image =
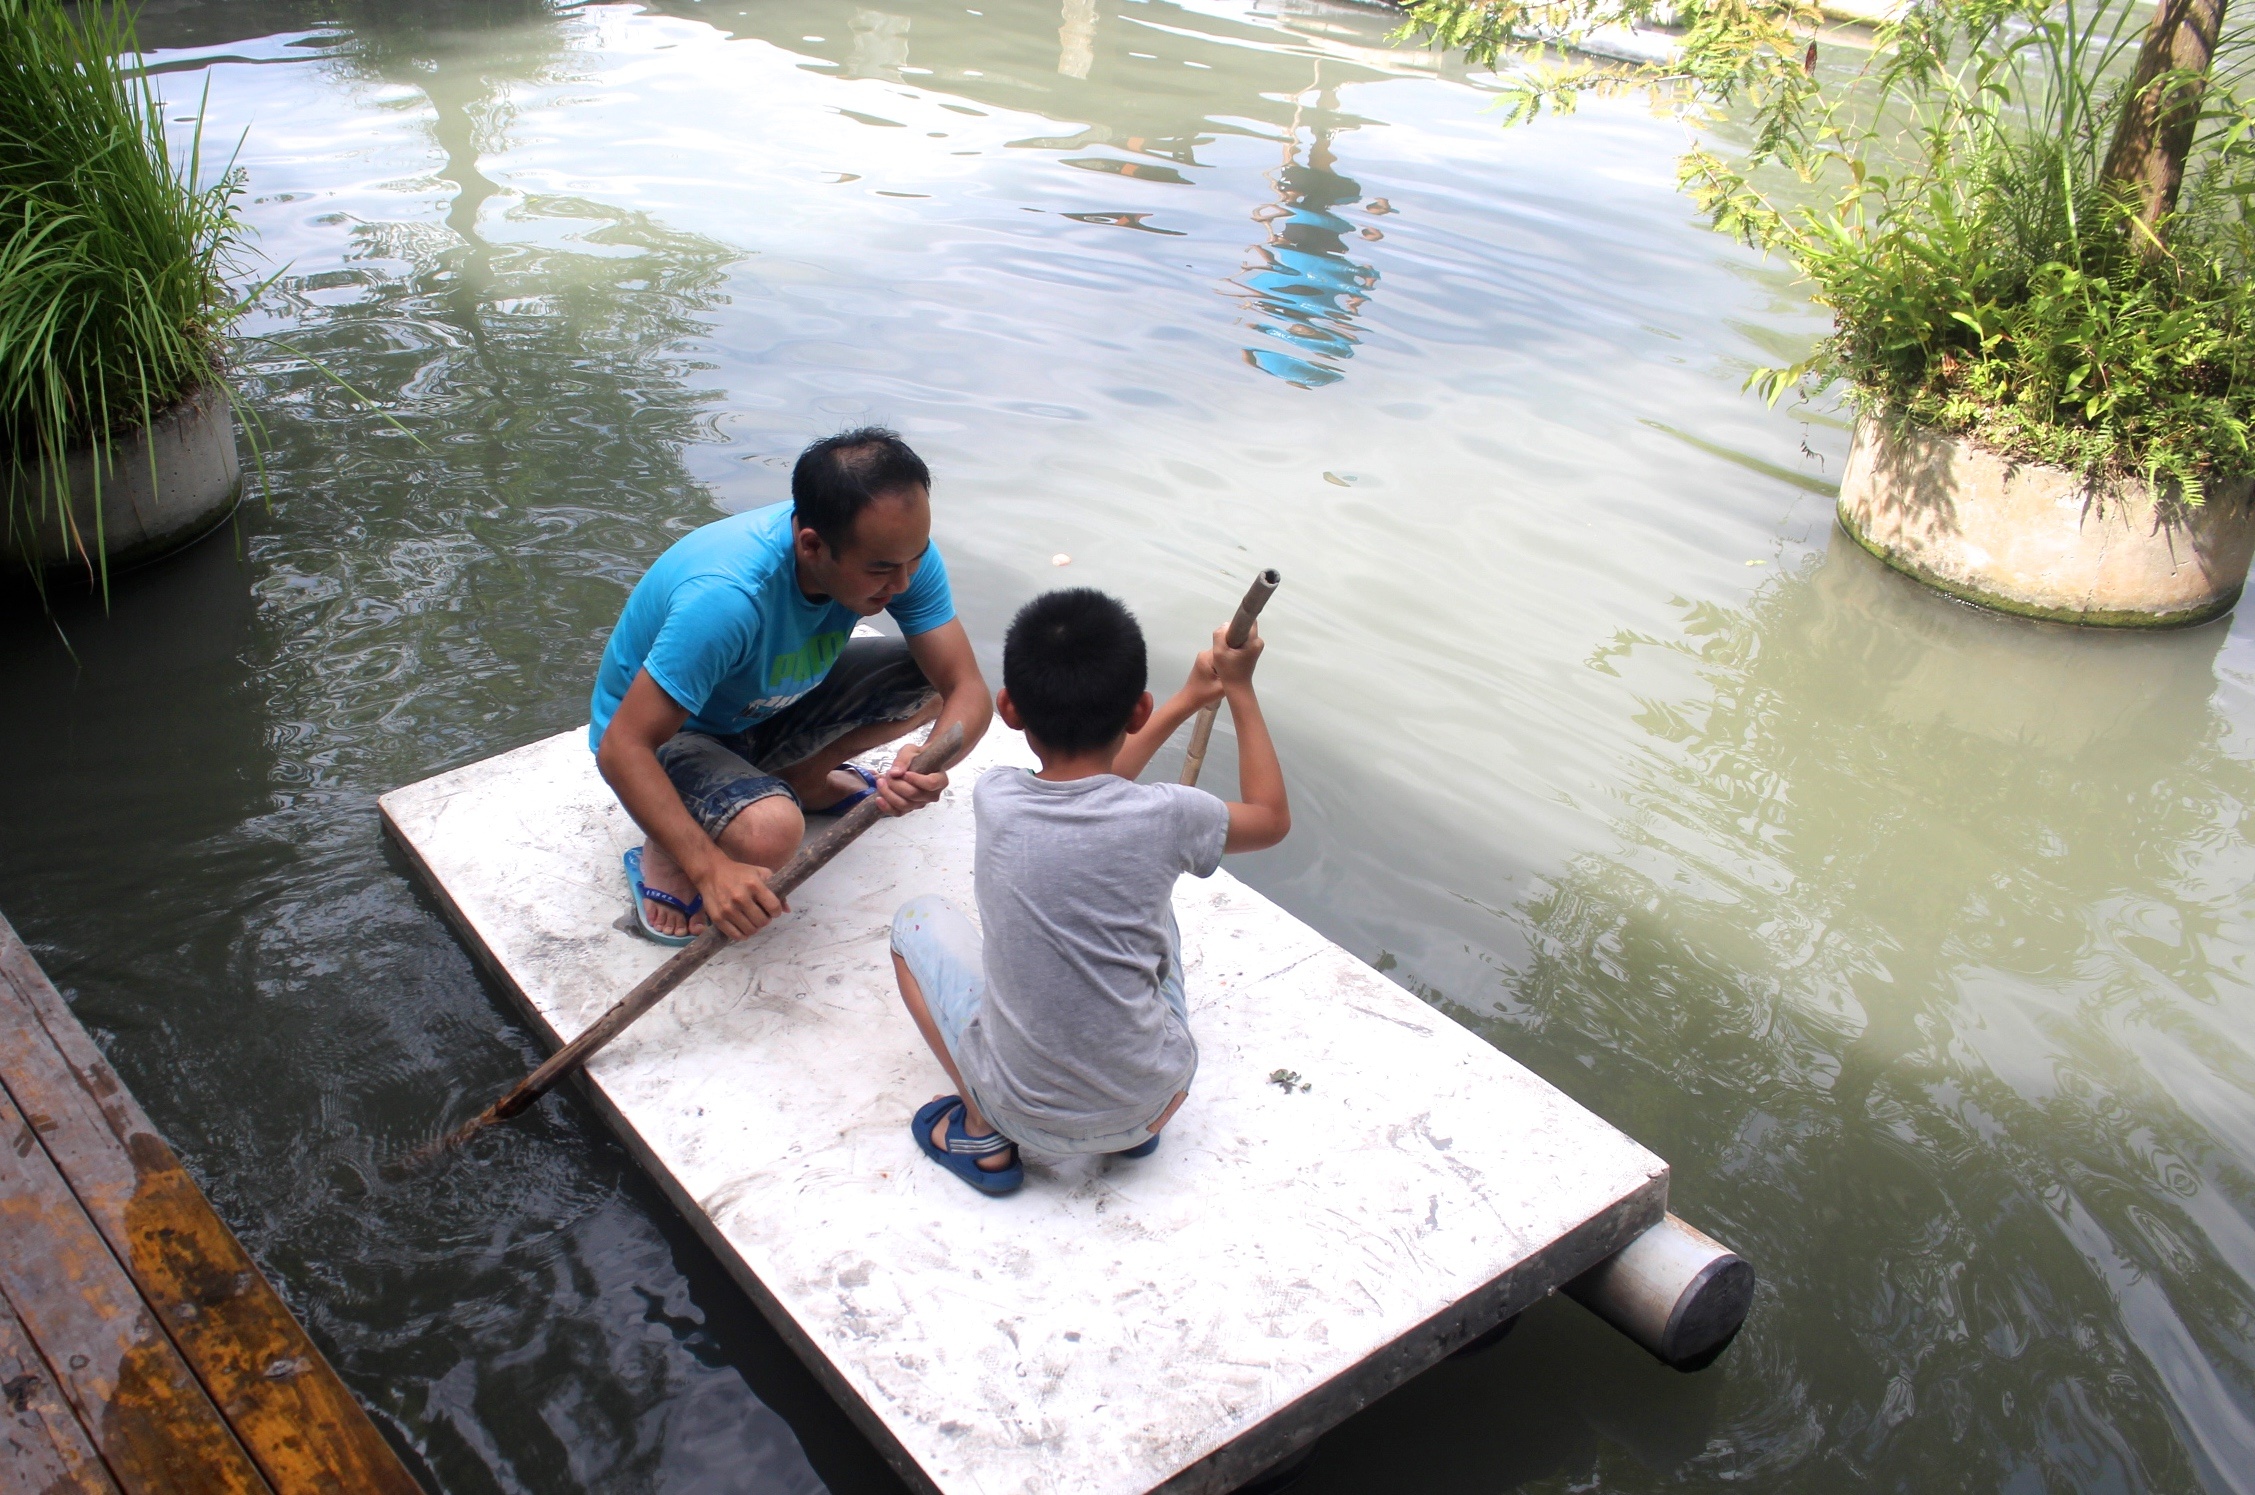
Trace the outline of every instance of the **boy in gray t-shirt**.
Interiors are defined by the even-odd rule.
[[[1042,595],[1020,611],[1006,635],[999,711],[1007,725],[1024,731],[1042,769],[992,769],[975,787],[976,896],[983,934],[946,901],[925,896],[903,905],[892,926],[892,953],[906,1007],[957,1089],[919,1110],[911,1130],[924,1153],[984,1193],[1009,1194],[1024,1181],[1018,1143],[1046,1153],[1148,1156],[1187,1092],[1198,1058],[1188,1025],[1171,891],[1181,873],[1210,876],[1224,852],[1265,849],[1289,832],[1285,781],[1250,682],[1261,640],[1232,651],[1220,630],[1177,694],[1154,710],[1142,633],[1128,609],[1104,593],[1076,588]],[[1204,705],[1227,698],[1238,737],[1242,803],[1227,803],[1194,787],[1133,782],[1159,746]]]

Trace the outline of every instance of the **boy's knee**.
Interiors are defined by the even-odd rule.
[[[945,900],[933,895],[919,895],[904,902],[897,911],[891,925],[891,947],[897,953],[901,952],[907,939],[931,926],[940,911],[947,907]]]
[[[896,913],[890,933],[894,952],[935,970],[944,969],[978,972],[981,962],[981,942],[977,928],[961,909],[946,898],[927,894],[909,899]]]

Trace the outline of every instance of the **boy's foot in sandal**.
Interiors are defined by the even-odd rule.
[[[702,899],[688,877],[662,848],[651,842],[642,847],[626,852],[623,859],[637,921],[644,935],[658,942],[675,946],[686,945],[707,926],[702,913]]]
[[[1015,1145],[995,1131],[972,1137],[965,1129],[966,1106],[958,1095],[939,1096],[918,1111],[911,1126],[920,1151],[982,1193],[1001,1196],[1015,1191],[1023,1184],[1024,1170]]]
[[[825,816],[839,816],[876,793],[877,776],[870,770],[849,762],[834,770],[827,776],[827,783],[835,790],[841,778],[854,782],[855,787],[841,791],[838,798],[818,806],[805,806],[805,814]]]

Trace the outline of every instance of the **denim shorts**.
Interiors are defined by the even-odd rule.
[[[804,761],[847,733],[868,725],[909,721],[938,696],[910,653],[906,641],[897,637],[850,637],[823,681],[790,705],[741,734],[717,735],[685,727],[659,748],[656,756],[694,819],[714,840],[745,806],[772,795],[797,796],[775,772]]]
[[[979,1012],[985,991],[981,933],[962,912],[946,899],[928,895],[913,898],[899,908],[891,927],[891,948],[909,968],[955,1065],[961,1071],[960,1044],[972,1020]],[[1067,1136],[1035,1129],[1015,1120],[1005,1124],[975,1091],[971,1098],[999,1131],[1034,1152],[1060,1156],[1124,1151],[1150,1139],[1147,1121],[1127,1131],[1092,1137]],[[1187,1026],[1187,1005],[1178,955],[1168,962],[1169,978],[1161,985],[1161,996]]]

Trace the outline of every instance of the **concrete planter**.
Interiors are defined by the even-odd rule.
[[[233,415],[223,390],[214,385],[201,388],[160,414],[147,429],[115,438],[101,477],[99,503],[101,544],[112,572],[149,561],[198,539],[224,521],[239,503],[243,488]],[[83,570],[89,562],[84,547],[96,546],[95,452],[81,447],[68,456],[70,525],[49,497],[43,505],[39,496],[45,470],[11,476],[0,466],[0,481],[18,485],[10,495],[6,533],[0,533],[0,567],[18,574],[28,565],[43,570]]]
[[[2010,613],[2079,624],[2125,627],[2167,627],[2201,622],[2229,611],[2241,595],[2255,551],[2255,477],[2212,483],[2200,508],[2157,503],[2143,484],[2125,484],[2119,492],[2099,495],[2071,471],[2003,458],[1967,443],[1921,429],[1904,432],[1868,415],[1857,426],[1842,479],[1838,513],[1844,531],[1888,565],[1965,600]]]

